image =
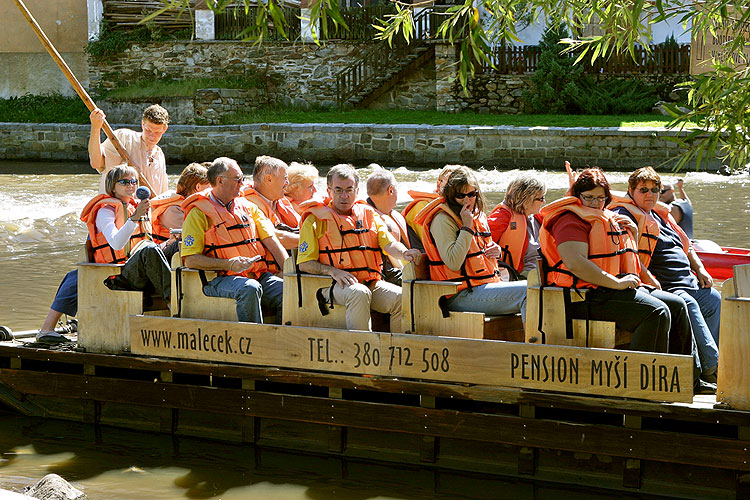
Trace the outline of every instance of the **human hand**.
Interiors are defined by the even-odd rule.
[[[705,268],[700,267],[695,273],[699,283],[700,288],[709,288],[713,286],[713,278],[706,272]]]
[[[94,127],[101,128],[106,118],[105,114],[102,110],[98,108],[94,108],[90,114],[90,119],[91,123]]]
[[[493,241],[485,248],[484,252],[487,257],[493,259],[499,259],[501,254],[501,247],[497,243]]]
[[[614,288],[619,290],[623,290],[632,288],[635,289],[640,285],[640,281],[638,277],[632,274],[628,274],[620,278],[615,278],[617,283]]]
[[[330,275],[342,289],[348,286],[358,283],[358,280],[351,273],[334,267],[333,266],[329,272]]]
[[[682,190],[684,185],[684,179],[682,178],[678,178],[676,182],[676,187],[680,190]]]
[[[149,198],[144,200],[141,200],[138,204],[134,213],[131,217],[135,219],[139,219],[144,217],[147,215],[150,208],[150,202]]]
[[[627,216],[622,214],[616,214],[615,217],[616,222],[626,229],[635,237],[637,237],[637,233],[638,229],[634,221]]]
[[[462,208],[460,214],[461,220],[463,225],[472,229],[474,216],[473,215],[473,201],[468,201]]]
[[[568,175],[569,183],[569,189],[572,190],[572,188],[576,180],[576,175],[573,171],[571,167],[571,165],[569,161],[565,161],[564,163]]]
[[[422,253],[417,249],[407,249],[403,254],[403,260],[409,262],[413,262],[418,263],[421,259]]]
[[[262,257],[259,255],[251,257],[239,256],[228,259],[229,263],[229,270],[234,272],[241,273],[250,268],[254,262],[258,261]]]

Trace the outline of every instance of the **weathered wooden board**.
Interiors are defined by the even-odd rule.
[[[747,361],[750,357],[750,338],[745,330],[750,323],[750,297],[736,297],[735,292],[735,278],[725,281],[722,292],[721,317],[719,344],[721,359],[718,370],[717,400],[728,405],[733,409],[750,410],[750,365]]]
[[[661,401],[692,402],[692,359],[687,356],[541,345],[429,336],[307,328],[139,316],[131,316],[131,352],[138,354],[335,372],[537,389],[637,398]]]

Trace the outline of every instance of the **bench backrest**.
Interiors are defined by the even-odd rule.
[[[734,281],[736,296],[739,297],[750,297],[750,264],[734,265]]]

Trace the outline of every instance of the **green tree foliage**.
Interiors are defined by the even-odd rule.
[[[717,155],[724,158],[734,167],[741,167],[750,161],[750,144],[747,138],[750,133],[750,76],[747,69],[738,70],[736,61],[741,60],[750,21],[750,3],[733,0],[603,0],[465,0],[449,8],[435,35],[460,45],[458,77],[464,88],[476,62],[488,60],[487,54],[491,46],[503,43],[510,44],[519,42],[517,32],[520,20],[529,20],[540,25],[546,20],[564,24],[571,33],[584,33],[589,26],[599,26],[602,34],[566,40],[570,49],[579,54],[578,60],[607,57],[614,53],[628,53],[635,59],[635,46],[644,41],[652,42],[650,25],[666,20],[691,32],[692,36],[721,34],[727,37],[723,52],[715,55],[713,70],[687,84],[689,112],[682,112],[675,108],[671,127],[691,130],[691,135],[682,143],[690,149],[683,159],[683,163],[693,159],[700,161],[705,155]],[[426,2],[407,3],[403,0],[390,0],[397,5],[397,13],[387,17],[379,24],[382,38],[391,39],[395,36],[409,36],[413,31],[413,8],[432,5]],[[320,0],[313,3],[309,14],[312,24],[320,22],[319,32],[326,33],[330,28],[345,25],[340,15],[337,0]],[[266,20],[282,24],[286,21],[277,14],[279,0],[241,0],[246,9],[259,9]],[[189,0],[163,0],[166,9],[189,7]],[[206,0],[210,9],[221,10],[231,4],[231,0]],[[486,15],[486,21],[478,23],[480,8]]]
[[[534,86],[533,90],[525,92],[524,97],[529,103],[533,113],[566,114],[574,114],[580,112],[579,102],[583,99],[581,86],[585,79],[582,66],[574,64],[574,59],[564,52],[565,46],[560,44],[560,40],[568,38],[569,35],[564,25],[549,26],[546,30],[540,43],[540,54],[535,73],[532,80]]]

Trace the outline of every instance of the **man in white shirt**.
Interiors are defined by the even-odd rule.
[[[168,190],[165,157],[158,143],[168,127],[169,117],[167,110],[159,105],[151,105],[144,110],[141,124],[142,132],[138,132],[128,129],[120,129],[113,131],[130,158],[132,165],[138,172],[141,184],[149,188],[154,197]],[[109,139],[100,144],[102,126],[105,119],[105,114],[101,109],[96,108],[90,113],[91,130],[88,148],[91,167],[101,173],[100,192],[104,193],[104,183],[107,172],[116,166],[125,162]]]

